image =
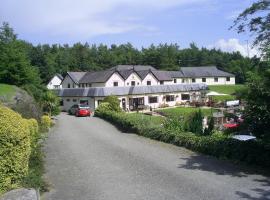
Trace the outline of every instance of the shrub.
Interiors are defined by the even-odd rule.
[[[99,105],[95,111],[95,115],[98,115],[100,112],[100,114],[104,112],[111,111],[112,111],[112,109],[109,103],[107,102],[103,102],[105,103],[102,103]]]
[[[48,91],[44,93],[42,97],[42,101],[43,111],[49,113],[50,117],[52,115],[58,115],[60,113],[59,102],[60,104],[60,100],[52,91]]]
[[[25,120],[27,121],[30,132],[31,145],[31,149],[34,149],[36,147],[38,138],[39,138],[39,128],[37,120],[33,119],[28,119],[30,120]]]
[[[41,131],[43,132],[47,132],[52,125],[52,121],[50,117],[47,115],[43,115],[41,119]]]
[[[101,101],[105,103],[105,102],[109,103],[110,107],[111,110],[116,112],[120,112],[121,110],[119,101],[118,97],[112,95],[110,96],[105,97],[103,101]]]
[[[200,110],[196,112],[191,114],[188,118],[186,122],[186,130],[196,134],[201,135],[203,134],[203,116],[201,110]]]
[[[30,134],[29,125],[26,120],[25,120],[17,113],[8,108],[4,107],[0,105],[0,158],[1,156],[0,163],[0,194],[9,189],[17,186],[25,175],[27,174],[28,170],[28,162],[31,150],[30,145]]]

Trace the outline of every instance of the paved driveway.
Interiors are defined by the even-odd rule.
[[[153,200],[176,200],[187,199],[191,200],[204,199],[211,200],[226,199],[230,200],[237,199],[270,199],[270,178],[251,172],[223,161],[219,161],[215,159],[193,153],[185,149],[162,143],[141,137],[134,134],[126,134],[119,131],[113,126],[106,122],[98,118],[78,118],[62,114],[58,117],[58,123],[50,134],[45,147],[46,153],[46,175],[52,185],[52,190],[44,195],[44,199],[61,200]]]

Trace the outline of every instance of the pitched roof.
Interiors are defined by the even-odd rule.
[[[202,83],[198,84],[194,83],[196,84],[186,84],[164,85],[142,86],[131,87],[133,86],[127,87],[106,87],[84,88],[67,88],[59,90],[58,91],[58,96],[63,97],[103,97],[111,95],[121,96],[128,95],[139,95],[163,93],[184,92],[197,91],[204,90],[208,89],[207,85]]]
[[[115,71],[107,70],[105,71],[89,72],[88,72],[80,79],[79,83],[102,83],[107,81],[111,76],[114,72]]]
[[[201,66],[197,67],[183,67],[179,70],[183,73],[184,77],[221,77],[234,76],[233,74],[220,70],[215,66]]]
[[[169,71],[162,71],[154,70],[156,71],[152,71],[152,72],[156,78],[160,81],[168,81],[172,80],[172,78]]]
[[[152,69],[150,70],[156,70],[155,68],[149,65],[118,65],[109,69],[111,70],[115,70],[119,71],[128,70],[140,71]]]
[[[58,73],[54,76],[56,76],[61,80],[63,80],[64,79],[62,75]]]
[[[80,79],[87,73],[85,72],[67,72],[67,73],[75,83],[79,83]]]

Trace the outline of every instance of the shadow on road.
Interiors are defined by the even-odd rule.
[[[238,166],[232,163],[227,162],[223,161],[210,157],[199,155],[195,155],[185,158],[180,158],[181,162],[177,168],[182,168],[190,170],[196,170],[212,172],[218,175],[225,175],[233,177],[242,178],[247,177],[251,175],[266,174],[259,176],[262,178],[256,178],[251,181],[256,182],[258,187],[249,190],[254,194],[252,195],[248,193],[240,191],[236,191],[235,194],[239,196],[239,199],[260,200],[270,200],[270,181],[269,172],[264,170],[259,170],[251,168],[244,166]]]

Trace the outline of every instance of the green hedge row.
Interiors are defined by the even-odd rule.
[[[29,167],[29,161],[30,155],[36,148],[39,136],[39,127],[38,122],[34,119],[24,119],[21,115],[6,107],[0,105],[0,194],[10,189],[15,188],[21,186],[22,180],[27,176]]]
[[[135,120],[130,117],[129,118],[129,114],[123,113],[119,113],[108,111],[101,112],[97,112],[96,116],[100,117],[116,125],[117,127],[125,132],[133,132],[146,137],[157,140],[185,147],[192,150],[217,157],[223,159],[229,159],[237,161],[245,162],[254,165],[259,165],[265,167],[270,167],[270,144],[266,144],[261,141],[240,141],[224,136],[215,134],[208,136],[199,136],[192,133],[186,132],[182,132],[171,130],[167,130],[162,126],[152,126],[147,120],[138,118]]]

